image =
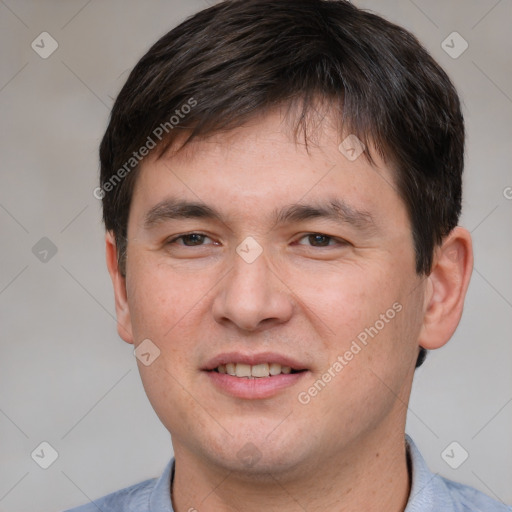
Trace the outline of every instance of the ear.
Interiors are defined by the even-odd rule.
[[[126,284],[126,278],[121,275],[118,264],[117,255],[117,249],[114,234],[108,230],[105,237],[106,243],[106,261],[108,270],[112,280],[115,297],[115,304],[117,320],[117,330],[120,337],[126,342],[132,344],[134,343],[132,330],[130,313],[127,299]]]
[[[473,253],[470,233],[462,227],[455,227],[439,247],[435,250],[432,270],[427,279],[427,284],[425,294],[425,310],[419,340],[419,345],[429,350],[440,348],[449,341],[459,323],[463,309],[464,301],[473,267]]]

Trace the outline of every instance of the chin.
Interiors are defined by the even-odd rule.
[[[310,442],[305,446],[301,446],[302,442],[297,437],[284,432],[282,437],[277,436],[273,439],[268,439],[266,434],[260,432],[256,436],[246,435],[240,435],[230,439],[227,444],[223,443],[221,446],[210,443],[200,449],[206,454],[212,464],[234,473],[240,478],[254,481],[255,479],[263,481],[273,480],[273,476],[292,474],[299,468],[307,466],[307,459],[313,455],[314,449]],[[294,437],[297,442],[293,443]]]

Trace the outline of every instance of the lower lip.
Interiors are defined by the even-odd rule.
[[[262,399],[272,397],[282,390],[292,386],[304,377],[309,372],[305,371],[296,373],[284,374],[260,378],[249,378],[237,377],[226,374],[222,374],[215,371],[206,371],[207,376],[216,387],[225,393],[238,398],[249,399]]]

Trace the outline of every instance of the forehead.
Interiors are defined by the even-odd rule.
[[[374,164],[370,163],[363,153],[356,158],[349,151],[352,144],[357,152],[361,149],[354,145],[354,136],[340,136],[331,122],[318,125],[307,145],[293,134],[290,124],[281,112],[277,111],[252,120],[238,128],[193,140],[182,148],[178,139],[175,150],[170,150],[159,158],[153,152],[143,161],[132,198],[132,206],[137,209],[143,206],[145,213],[171,194],[175,197],[215,206],[217,211],[238,209],[238,213],[262,214],[267,207],[275,209],[277,204],[288,205],[292,204],[338,198],[352,208],[369,212],[389,209],[402,202],[396,190],[393,173],[373,151]]]

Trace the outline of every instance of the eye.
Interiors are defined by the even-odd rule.
[[[191,247],[204,245],[205,240],[213,241],[206,235],[201,233],[190,233],[188,234],[181,235],[168,241],[167,244],[174,244],[182,246]]]
[[[313,247],[325,247],[337,245],[347,245],[348,242],[344,241],[345,240],[335,238],[331,236],[320,233],[311,233],[302,237],[298,240],[299,245],[309,245]],[[302,243],[303,240],[307,240],[308,243]]]

